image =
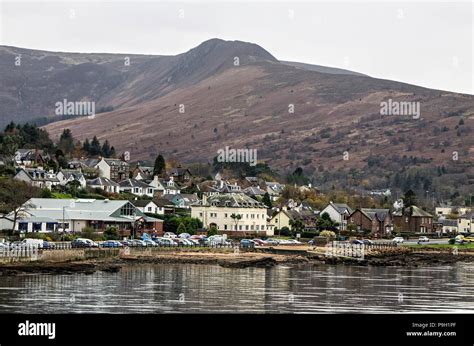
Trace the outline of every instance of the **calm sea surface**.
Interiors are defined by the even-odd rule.
[[[41,275],[33,274],[0,278],[0,313],[208,313],[212,312],[231,313],[294,313],[387,312],[391,313],[410,312],[474,312],[474,265],[465,263],[459,263],[453,266],[414,268],[337,266],[278,266],[271,268],[228,269],[213,265],[146,265],[126,267],[117,273],[98,272],[91,275],[78,274],[70,275]]]

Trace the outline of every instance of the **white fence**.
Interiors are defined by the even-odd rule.
[[[359,260],[363,260],[365,255],[366,249],[365,244],[355,244],[333,241],[326,244],[326,250],[325,255],[328,257],[341,257],[354,258]]]
[[[37,245],[31,245],[29,246],[22,246],[10,248],[9,247],[1,248],[0,249],[0,258],[9,259],[20,259],[25,258],[23,259],[38,260],[39,248]]]

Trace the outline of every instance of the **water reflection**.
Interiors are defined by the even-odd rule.
[[[78,274],[70,275],[26,275],[14,277],[1,277],[0,282],[0,313],[141,313],[206,313],[213,312],[234,313],[238,312],[249,313],[389,312],[474,312],[474,303],[471,298],[474,293],[474,270],[467,264],[460,263],[453,266],[445,266],[420,268],[326,266],[311,266],[233,269],[204,265],[143,265],[124,268],[118,273],[97,272],[91,275]]]

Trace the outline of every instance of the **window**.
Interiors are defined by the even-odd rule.
[[[224,230],[227,230],[227,224],[224,225]]]
[[[246,225],[245,228],[248,232],[249,229],[249,225]]]
[[[199,216],[202,217],[203,217],[203,212],[199,212]]]
[[[18,226],[20,232],[21,231],[27,231],[28,229],[28,223],[24,222],[20,222]]]
[[[239,225],[239,230],[242,230],[242,225]]]
[[[54,231],[55,227],[55,223],[46,223],[46,230],[49,231]]]
[[[224,217],[227,218],[228,216],[227,212],[226,214],[225,212]]]
[[[135,211],[134,207],[129,203],[126,203],[120,210],[120,215],[123,216],[133,216]]]
[[[152,211],[152,207],[150,205],[147,210],[151,212]]]
[[[260,230],[259,229],[259,225],[256,225],[256,231]]]

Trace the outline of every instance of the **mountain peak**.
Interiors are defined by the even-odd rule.
[[[241,63],[245,64],[253,62],[262,61],[279,62],[276,58],[263,48],[255,43],[240,41],[229,41],[217,38],[212,38],[201,43],[201,44],[184,54],[188,54],[194,58],[201,56],[213,56],[220,55],[221,57],[230,58],[238,57]]]

